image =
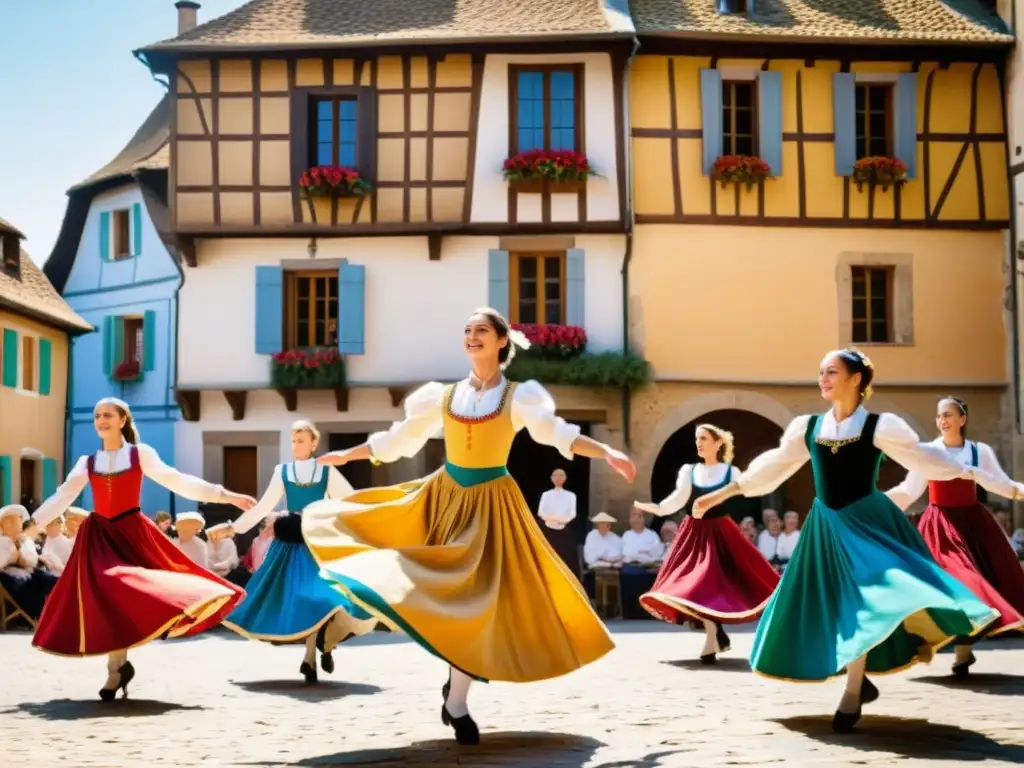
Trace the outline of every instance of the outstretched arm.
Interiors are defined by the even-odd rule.
[[[245,533],[269,515],[284,495],[285,491],[281,475],[284,470],[284,466],[278,465],[275,469],[270,483],[259,501],[251,508],[234,521],[231,529],[237,534]]]
[[[33,528],[42,528],[65,512],[82,492],[88,483],[88,457],[82,456],[63,483],[35,512],[32,516]]]
[[[136,445],[141,468],[145,475],[175,493],[195,501],[211,503],[229,503],[246,511],[255,504],[255,499],[228,491],[220,485],[210,483],[200,478],[183,473],[163,462],[153,447],[143,444]]]
[[[979,468],[983,471],[975,473],[975,478],[980,485],[990,492],[1008,499],[1016,500],[1024,496],[1024,486],[1020,483],[1014,481],[1007,475],[999,463],[994,451],[989,445],[982,443],[977,443],[979,454]]]
[[[911,505],[919,499],[927,489],[928,481],[919,473],[910,470],[903,482],[886,492],[886,494],[902,511],[906,511]]]
[[[685,463],[678,471],[675,489],[658,504],[635,501],[633,505],[646,512],[660,516],[668,516],[674,514],[685,506],[691,495],[692,491],[691,476],[693,465]]]

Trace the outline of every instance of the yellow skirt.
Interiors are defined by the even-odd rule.
[[[468,487],[460,486],[444,468],[425,479],[390,487],[360,491],[342,501],[324,500],[305,508],[302,533],[324,576],[343,594],[393,628],[405,632],[432,653],[477,679],[516,682],[538,681],[566,674],[602,657],[615,646],[605,626],[595,614],[582,587],[546,541],[514,480],[508,474]]]

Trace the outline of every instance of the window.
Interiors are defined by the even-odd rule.
[[[2,247],[3,271],[9,275],[16,278],[20,278],[20,243],[17,237],[13,235],[6,235],[2,237]]]
[[[358,105],[355,98],[343,97],[330,97],[313,99],[314,118],[311,122],[313,133],[311,144],[314,149],[311,165],[356,167],[358,155],[357,127],[358,123]]]
[[[35,391],[35,377],[36,367],[35,363],[36,351],[36,338],[29,336],[22,336],[22,389],[26,391]]]
[[[539,149],[558,151],[583,151],[580,129],[581,117],[580,111],[581,103],[582,67],[537,68],[512,66],[510,70],[511,118],[513,153]]]
[[[337,271],[307,272],[285,272],[285,345],[288,349],[331,346],[337,345],[338,299],[338,275]]]
[[[854,343],[872,342],[877,343],[892,342],[892,297],[893,267],[880,267],[854,266],[851,268],[852,282],[852,339]]]
[[[123,339],[124,343],[123,362],[133,362],[142,370],[144,358],[144,322],[142,317],[125,316],[123,320]]]
[[[560,325],[565,323],[566,289],[566,261],[564,253],[541,253],[537,254],[517,253],[511,255],[511,323],[550,325]]]
[[[112,211],[112,222],[113,250],[111,256],[114,260],[131,257],[131,212],[129,208]]]
[[[259,456],[258,446],[223,446],[223,485],[237,492],[252,496],[257,498],[260,491],[258,482]]]
[[[893,153],[891,148],[892,126],[891,116],[893,88],[889,83],[858,83],[855,90],[856,106],[856,156],[858,160],[866,157],[875,156],[891,157]]]
[[[724,81],[722,85],[723,132],[722,155],[756,156],[758,152],[756,130],[756,81]]]

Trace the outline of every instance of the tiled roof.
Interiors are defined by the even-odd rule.
[[[74,191],[122,175],[128,175],[140,170],[168,168],[170,155],[169,146],[171,111],[171,95],[165,95],[152,111],[131,139],[116,157],[105,166],[74,186],[68,191]]]
[[[21,239],[25,239],[23,233],[12,224],[4,219],[0,217],[0,234],[9,233],[14,235]]]
[[[279,49],[293,47],[364,45],[376,43],[436,42],[504,38],[562,38],[587,35],[633,34],[633,29],[628,10],[628,0],[251,0],[238,8],[169,40],[145,47],[143,51],[183,51],[212,48],[245,49]]]
[[[980,0],[801,0],[756,0],[754,14],[717,14],[717,0],[631,0],[632,12],[638,34],[675,33],[682,37],[708,38],[727,37],[738,39],[757,37],[769,39],[806,39],[818,41],[860,41],[934,43],[1012,44],[1014,40],[998,16],[987,10]]]
[[[73,331],[86,332],[94,330],[92,326],[76,313],[71,308],[61,297],[47,278],[22,248],[20,256],[20,279],[10,276],[0,269],[0,306],[26,316],[34,317],[41,320]]]

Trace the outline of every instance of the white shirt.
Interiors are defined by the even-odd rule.
[[[692,493],[693,479],[700,488],[715,487],[724,481],[730,465],[719,462],[712,465],[701,463],[695,465],[691,464],[684,464],[680,469],[677,475],[676,486],[670,495],[657,504],[644,502],[635,502],[635,506],[646,512],[661,516],[670,516],[686,506]],[[741,472],[733,466],[730,481],[737,481],[741,476]]]
[[[778,555],[779,542],[779,538],[773,535],[766,529],[759,533],[757,541],[757,547],[766,560],[771,560]]]
[[[221,576],[225,576],[239,566],[240,560],[236,545],[229,537],[215,541],[207,541],[207,557],[210,570]]]
[[[59,575],[63,572],[71,553],[74,541],[61,533],[52,538],[47,535],[40,557],[43,562],[54,574]]]
[[[603,535],[596,529],[592,529],[586,537],[584,547],[584,562],[589,568],[601,564],[610,564],[620,561],[623,553],[622,540],[613,532]]]
[[[200,478],[182,473],[163,462],[153,447],[140,443],[137,447],[140,466],[144,475],[176,494],[198,502],[217,503],[223,501],[224,487],[209,483]],[[88,456],[82,456],[63,483],[36,511],[32,517],[35,524],[43,527],[63,513],[83,491],[88,484]],[[94,471],[98,474],[109,474],[130,469],[130,444],[126,442],[113,456],[104,451],[99,451],[95,454]]]
[[[190,560],[204,568],[209,568],[208,561],[207,542],[201,539],[197,536],[187,540],[177,539],[173,540],[178,547]]]
[[[0,536],[0,565],[4,565],[3,573],[19,579],[28,579],[38,564],[38,555],[34,543],[22,536],[19,544],[6,536]],[[20,556],[24,562],[24,567],[17,565],[5,565],[13,555],[16,550],[20,551]]]
[[[543,493],[540,500],[538,511],[538,516],[549,529],[561,530],[576,517],[577,512],[576,505],[576,496],[573,492],[560,488],[554,488]]]
[[[625,531],[621,538],[622,554],[623,562],[628,563],[651,564],[662,561],[665,551],[665,547],[658,535],[651,528],[644,528],[641,532],[637,532],[632,529]]]
[[[973,443],[978,449],[978,466],[984,472],[976,477],[977,482],[987,490],[1005,498],[1013,498],[1015,492],[1024,490],[1024,486],[1015,482],[1008,477],[1000,465],[991,447],[984,443]],[[927,491],[928,481],[922,473],[911,470],[901,484],[889,490],[886,495],[901,509],[905,511]],[[971,441],[966,441],[962,447],[951,449],[945,446],[941,437],[929,444],[944,452],[952,459],[964,467],[970,466],[972,456]]]
[[[284,497],[286,493],[284,476],[291,482],[312,483],[321,482],[324,470],[328,472],[326,499],[342,499],[355,493],[352,486],[335,467],[317,464],[315,457],[310,459],[280,464],[275,467],[270,484],[256,505],[237,519],[233,524],[234,531],[240,534],[248,531],[269,515]],[[298,479],[294,476],[297,470]]]
[[[784,531],[778,536],[776,554],[782,560],[787,560],[791,559],[799,540],[800,534],[799,529],[789,533]]]

